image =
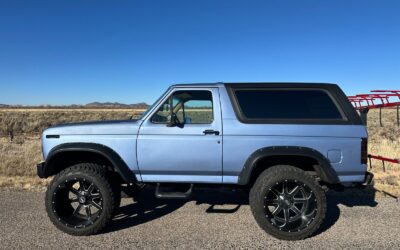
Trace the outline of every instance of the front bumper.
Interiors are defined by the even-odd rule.
[[[47,178],[47,176],[45,174],[45,162],[40,162],[42,163],[37,164],[37,173],[38,177],[43,178]]]

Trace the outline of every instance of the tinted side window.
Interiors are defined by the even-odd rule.
[[[249,119],[343,119],[341,113],[329,95],[325,91],[317,90],[281,90],[255,89],[253,90],[236,90],[235,95],[243,115]]]

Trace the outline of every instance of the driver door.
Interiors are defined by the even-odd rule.
[[[222,135],[221,114],[218,88],[197,88],[193,89],[183,88],[178,88],[173,90],[161,103],[153,113],[147,117],[140,128],[137,143],[137,153],[138,165],[143,182],[183,182],[222,183]]]

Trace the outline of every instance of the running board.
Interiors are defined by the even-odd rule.
[[[155,195],[157,198],[168,199],[187,199],[191,197],[193,189],[194,184],[190,184],[190,186],[188,190],[184,192],[165,191],[161,191],[162,188],[160,183],[157,183],[157,186],[155,191]]]

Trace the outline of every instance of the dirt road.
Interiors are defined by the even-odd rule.
[[[196,193],[193,199],[188,202],[173,200],[156,200],[150,190],[142,192],[135,203],[132,199],[124,199],[119,213],[105,231],[98,235],[87,237],[75,237],[67,235],[57,230],[50,222],[45,212],[43,199],[44,193],[30,192],[6,191],[0,192],[0,249],[35,249],[39,248],[54,249],[77,248],[92,248],[113,249],[117,248],[144,249],[163,249],[167,248],[192,249],[229,249],[246,248],[269,249],[381,249],[398,249],[400,245],[400,204],[393,199],[368,197],[360,198],[349,198],[348,196],[332,194],[328,195],[329,205],[326,223],[317,235],[304,241],[292,242],[285,242],[274,239],[263,232],[256,224],[251,214],[246,196],[242,193],[222,192],[215,192],[210,195],[206,195],[202,192]]]

